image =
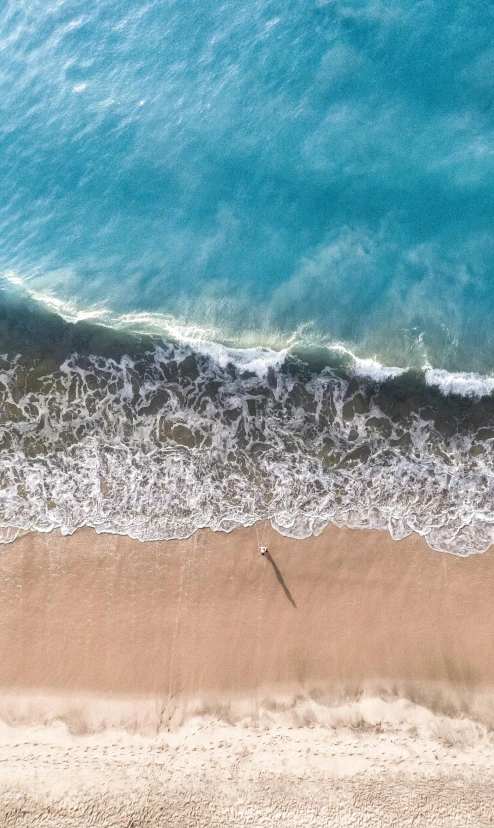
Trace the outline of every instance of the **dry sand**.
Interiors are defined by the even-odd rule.
[[[82,529],[73,536],[29,534],[0,549],[0,720],[0,816],[6,825],[275,825],[491,825],[494,815],[494,551],[464,559],[431,551],[418,535],[396,543],[384,532],[328,528],[320,537],[302,542],[281,537],[272,530],[252,527],[226,535],[203,531],[186,541],[144,543]],[[269,545],[269,557],[258,555],[261,540]]]

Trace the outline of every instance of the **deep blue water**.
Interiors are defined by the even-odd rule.
[[[494,541],[494,5],[484,0],[421,0],[199,0],[5,0],[0,9],[0,529],[8,541],[19,528],[71,532],[82,524],[143,539],[185,537],[202,525],[224,530],[266,518],[280,531],[300,538],[321,531],[327,523],[388,528],[396,539],[420,531],[434,548],[462,554],[483,551]]]
[[[124,0],[9,0],[0,11],[0,270],[22,281],[34,293],[66,303],[65,311],[105,310],[112,316],[141,313],[164,314],[158,325],[199,326],[211,338],[238,344],[343,343],[363,357],[377,357],[383,364],[492,372],[493,366],[494,248],[492,229],[494,203],[494,6],[482,0],[441,3],[404,0],[259,0],[248,4],[239,0],[155,0],[138,4]]]

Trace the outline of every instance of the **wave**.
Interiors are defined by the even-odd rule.
[[[494,377],[482,375],[471,372],[450,372],[440,369],[426,368],[424,373],[426,385],[433,387],[437,387],[444,395],[455,395],[480,398],[484,396],[490,396],[494,391]]]
[[[494,541],[494,459],[494,395],[485,396],[486,383],[446,384],[442,374],[388,369],[371,360],[357,359],[346,347],[277,351],[262,348],[240,349],[209,342],[164,341],[148,336],[133,336],[85,322],[72,325],[51,314],[42,321],[16,319],[15,328],[2,325],[10,349],[0,361],[0,521],[4,541],[12,540],[17,529],[71,533],[84,524],[99,532],[124,533],[141,540],[183,538],[204,527],[225,531],[267,519],[280,533],[299,538],[319,533],[329,524],[388,529],[396,540],[418,531],[434,549],[465,555],[486,550]]]
[[[415,370],[412,366],[391,366],[382,364],[376,357],[362,357],[342,342],[334,342],[310,333],[310,325],[304,325],[287,337],[283,347],[276,349],[263,345],[245,346],[241,330],[237,332],[238,342],[236,347],[228,343],[228,337],[219,328],[207,328],[178,319],[168,314],[149,312],[128,313],[119,315],[104,307],[82,308],[75,303],[64,301],[52,295],[33,290],[13,271],[4,271],[1,276],[2,280],[16,289],[17,293],[34,303],[35,313],[42,309],[55,313],[61,320],[72,325],[82,322],[94,323],[115,331],[121,331],[136,335],[152,336],[174,341],[212,358],[221,368],[231,364],[265,377],[270,367],[279,368],[288,354],[302,351],[310,358],[310,351],[326,352],[324,358],[329,362],[341,359],[347,371],[358,377],[381,382],[399,377],[408,371]],[[444,395],[454,395],[480,398],[494,393],[494,377],[469,371],[449,371],[424,364],[422,370],[426,385],[437,389]],[[279,342],[282,336],[278,333],[272,337]]]

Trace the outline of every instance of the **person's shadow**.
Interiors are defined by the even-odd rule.
[[[287,598],[290,602],[294,608],[297,608],[294,600],[290,592],[276,563],[267,549],[263,557],[267,558],[273,567],[275,573],[278,581],[282,587]]]

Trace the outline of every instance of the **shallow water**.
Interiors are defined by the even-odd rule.
[[[35,313],[23,328],[16,307],[1,320],[8,335],[1,348],[11,350],[0,360],[1,525],[70,532],[83,525],[144,539],[185,537],[201,526],[225,530],[266,518],[283,534],[299,537],[320,533],[327,523],[388,528],[396,539],[418,530],[434,548],[465,554],[486,549],[494,540],[492,501],[494,490],[494,396],[444,395],[427,372],[409,371],[385,378],[382,370],[374,377],[363,374],[361,364],[348,354],[322,349],[281,354],[257,349],[237,351],[209,343],[199,347],[118,332],[89,323],[68,324],[55,315]]]
[[[493,542],[493,243],[490,220],[494,204],[492,7],[463,0],[448,4],[337,0],[308,2],[145,2],[138,7],[124,0],[26,2],[7,2],[0,13],[0,282],[1,398],[0,521],[3,525],[72,531],[83,523],[144,538],[184,536],[204,525],[225,529],[266,517],[282,532],[302,537],[332,522],[390,528],[395,538],[419,530],[435,548],[467,554]]]

